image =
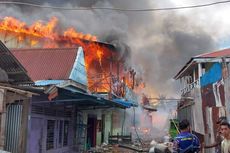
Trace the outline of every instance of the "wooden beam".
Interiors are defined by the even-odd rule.
[[[9,75],[13,75],[20,74],[24,74],[26,72],[22,71],[17,71],[13,72],[5,72]]]
[[[23,101],[22,105],[23,105],[22,111],[22,115],[21,126],[20,130],[19,143],[18,142],[19,146],[19,152],[17,153],[26,153],[27,149],[27,141],[28,127],[29,111],[31,99],[29,98],[24,100]]]
[[[0,89],[0,105],[1,109],[0,116],[0,149],[3,150],[5,145],[5,130],[6,114],[6,95],[5,97],[6,90],[2,89]]]
[[[17,101],[23,100],[28,98],[28,97],[18,94],[17,93],[8,91],[6,97],[6,104],[16,103],[14,102]]]
[[[38,94],[31,92],[19,89],[12,87],[6,86],[2,86],[0,83],[0,89],[6,89],[10,91],[15,92],[15,93],[23,95],[28,97],[32,97],[32,95],[38,95]]]

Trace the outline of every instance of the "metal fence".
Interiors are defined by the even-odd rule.
[[[6,117],[6,123],[5,138],[5,143],[4,150],[9,151],[13,153],[18,153],[19,148],[18,147],[19,141],[20,131],[22,116],[22,105],[18,104],[11,104],[7,106]]]

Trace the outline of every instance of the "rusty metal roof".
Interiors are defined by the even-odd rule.
[[[77,48],[31,48],[29,49],[13,49],[11,50],[12,52],[15,56],[22,64],[28,72],[29,75],[33,81],[44,80],[64,80],[69,79],[70,73],[73,67],[73,65],[77,55]]]
[[[32,83],[31,79],[30,78],[27,74],[27,72],[20,62],[19,62],[6,46],[0,41],[0,68],[4,70],[8,76],[8,81],[11,83],[15,84],[28,83]]]
[[[195,60],[193,59],[203,59],[210,58],[214,59],[212,58],[216,58],[220,57],[218,58],[225,57],[230,57],[230,47],[229,49],[225,49],[218,51],[211,52],[198,55],[191,58],[183,67],[174,77],[174,79],[178,79],[181,74],[190,67],[191,67],[195,64],[197,63],[193,61]]]
[[[206,53],[195,56],[194,58],[208,58],[223,57],[230,57],[230,49],[226,49],[222,50],[213,52]]]

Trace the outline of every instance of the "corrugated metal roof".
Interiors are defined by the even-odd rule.
[[[73,65],[77,55],[77,48],[38,48],[34,49],[30,48],[31,49],[13,49],[11,50],[12,52],[15,56],[22,64],[28,72],[29,75],[33,81],[42,80],[64,80],[69,79],[70,73],[73,67]]]
[[[178,79],[182,72],[184,71],[195,63],[194,60],[195,59],[206,58],[210,58],[225,57],[230,57],[230,48],[228,49],[226,49],[218,51],[211,52],[198,55],[191,58],[183,67],[174,77],[174,79]]]
[[[14,56],[6,46],[0,41],[0,65],[1,69],[2,69],[7,73],[9,80],[9,82],[14,83],[32,83],[32,82],[25,69],[21,64]]]
[[[210,58],[221,57],[225,56],[226,57],[230,57],[230,49],[226,49],[218,51],[207,53],[201,54],[194,57],[195,58]]]

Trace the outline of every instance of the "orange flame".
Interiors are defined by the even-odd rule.
[[[13,32],[23,34],[29,35],[37,37],[48,38],[56,41],[61,39],[60,36],[62,35],[66,37],[67,39],[71,40],[78,39],[82,39],[91,41],[95,41],[97,40],[96,36],[95,36],[88,34],[83,34],[78,32],[73,28],[69,28],[62,33],[64,34],[59,33],[55,31],[57,26],[58,21],[57,17],[52,17],[46,24],[41,21],[37,21],[30,26],[26,25],[26,23],[19,20],[13,17],[6,17],[1,21],[0,22],[0,30],[5,31]]]
[[[87,40],[92,41],[97,41],[97,40],[96,36],[93,36],[89,34],[83,35],[85,34],[77,32],[74,28],[69,28],[64,32],[64,36],[67,37],[74,39],[77,39],[78,38]]]
[[[69,43],[81,45],[82,47],[95,51],[90,55],[93,56],[91,57],[97,57],[101,65],[102,62],[103,54],[102,48],[100,46],[93,44],[87,44],[82,40],[93,41],[97,41],[97,37],[89,34],[84,34],[80,32],[78,32],[73,28],[72,27],[67,29],[68,30],[64,30],[63,34],[56,31],[57,29],[58,20],[57,17],[53,17],[48,21],[50,22],[45,23],[41,21],[37,21],[31,25],[30,26],[26,25],[26,23],[19,20],[13,17],[6,17],[1,21],[0,22],[0,31],[7,32],[15,33],[15,37],[17,38],[18,42],[22,42],[23,41],[25,36],[32,36],[33,38],[29,40],[30,42],[30,47],[32,47],[38,44],[40,38],[46,38],[51,40],[54,42],[52,42],[48,40],[48,43],[45,39],[43,46],[44,48],[58,47],[57,41],[58,42],[65,41]],[[67,44],[65,46],[71,47],[71,45]],[[88,59],[91,61],[94,59]],[[94,54],[95,52],[95,56],[91,55]],[[87,63],[87,67],[88,69],[88,65]]]
[[[71,47],[82,46],[84,49],[87,73],[88,73],[88,77],[92,77],[96,74],[100,73],[101,76],[95,81],[101,83],[101,86],[96,83],[94,80],[89,80],[88,87],[95,86],[98,92],[107,92],[112,89],[110,85],[111,79],[110,72],[115,70],[110,70],[110,62],[109,60],[113,53],[106,47],[97,42],[97,37],[89,34],[84,34],[78,31],[72,27],[66,29],[60,32],[58,26],[58,17],[53,17],[46,23],[42,21],[37,21],[30,25],[27,25],[26,23],[19,20],[13,17],[4,17],[0,22],[0,33],[6,35],[12,35],[17,41],[17,43],[24,43],[30,47],[38,47],[53,48],[63,46],[67,47]],[[117,70],[114,71],[117,72]]]
[[[42,37],[44,37],[49,38],[54,40],[56,35],[58,35],[54,32],[54,28],[56,27],[58,20],[56,17],[52,17],[49,22],[45,25],[41,22],[43,21],[38,21],[33,24],[29,27],[29,34],[31,34],[35,36]]]

